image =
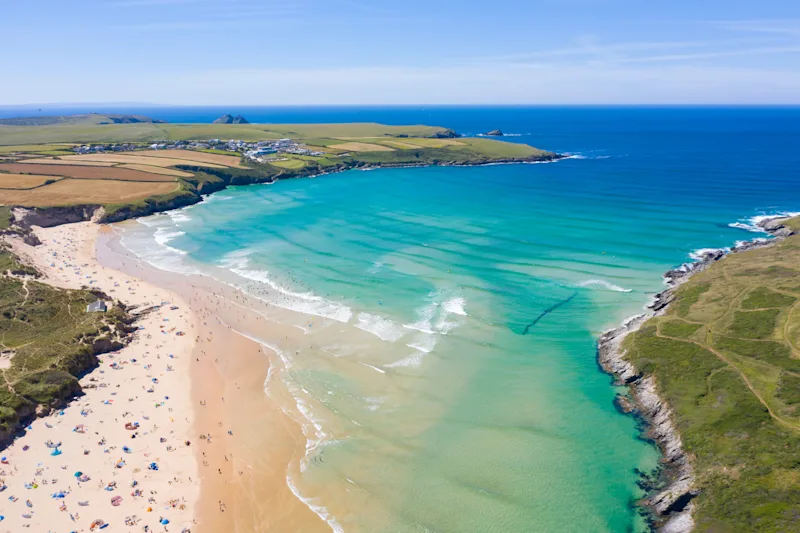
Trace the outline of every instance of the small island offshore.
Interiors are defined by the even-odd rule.
[[[129,255],[109,255],[116,225],[107,225],[195,204],[228,187],[323,175],[354,169],[553,162],[566,156],[523,144],[464,136],[443,127],[366,124],[251,124],[244,116],[224,115],[211,124],[169,124],[143,115],[83,115],[0,120],[0,293],[1,369],[6,385],[0,392],[0,488],[9,503],[1,512],[0,531],[99,530],[210,532],[233,530],[317,531],[342,530],[334,519],[298,495],[283,471],[259,460],[265,448],[284,464],[304,451],[308,436],[288,424],[278,408],[266,403],[264,377],[270,370],[263,345],[236,333],[220,316],[236,317],[255,302],[226,285],[172,273],[159,283],[151,268]],[[769,238],[740,243],[732,250],[713,250],[665,275],[669,288],[655,297],[647,312],[600,336],[598,362],[627,392],[616,397],[617,409],[638,418],[644,437],[660,448],[662,460],[657,472],[641,472],[639,485],[647,496],[635,503],[652,531],[765,532],[800,531],[800,455],[800,217],[775,216],[758,222]],[[225,354],[225,375],[218,373],[211,354]],[[255,501],[271,503],[263,517],[253,512]],[[254,427],[269,428],[268,438],[248,432]],[[280,334],[306,335],[288,327]],[[482,136],[505,136],[498,129]]]

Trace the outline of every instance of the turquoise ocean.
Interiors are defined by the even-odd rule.
[[[573,155],[559,163],[360,171],[228,189],[195,206],[147,218],[125,228],[122,244],[159,268],[215,276],[286,311],[286,322],[303,330],[308,341],[299,348],[246,332],[281,354],[281,367],[267,381],[278,379],[295,395],[295,416],[306,425],[307,454],[287,470],[287,484],[336,530],[405,532],[624,532],[644,530],[633,503],[641,496],[636,469],[647,471],[658,465],[658,450],[641,440],[634,420],[615,411],[612,401],[617,391],[596,364],[595,342],[601,333],[640,311],[663,286],[662,273],[689,260],[697,249],[732,246],[735,241],[761,237],[752,225],[758,215],[800,211],[800,108],[517,108],[235,108],[253,122],[372,122],[442,125],[472,136],[498,127],[510,135],[504,139]],[[172,121],[209,121],[223,110],[207,108],[135,110]]]

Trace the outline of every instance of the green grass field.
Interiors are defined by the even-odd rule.
[[[83,290],[62,290],[36,281],[31,277],[36,271],[20,263],[7,249],[0,251],[0,345],[7,357],[11,354],[10,364],[1,370],[6,385],[0,389],[0,442],[5,442],[21,422],[33,416],[37,406],[52,407],[59,406],[80,391],[78,376],[98,363],[94,354],[119,344],[113,344],[125,335],[125,327],[131,320],[122,309],[114,307],[105,313],[85,313],[86,305],[98,298],[93,293]],[[24,278],[10,277],[9,272]]]
[[[676,298],[665,315],[652,319],[625,340],[626,356],[643,374],[655,376],[660,392],[673,408],[685,449],[693,461],[701,493],[696,500],[697,532],[800,532],[800,303],[800,234],[767,248],[733,254],[693,277],[676,291]]]
[[[237,139],[251,141],[290,138],[298,140],[313,139],[320,141],[313,144],[322,146],[322,140],[340,137],[396,137],[402,135],[412,137],[428,137],[444,129],[426,126],[387,126],[373,123],[339,124],[266,125],[184,124],[139,123],[131,124],[106,124],[66,123],[39,126],[33,125],[18,126],[0,124],[0,146],[100,142],[141,142],[165,139],[174,140]],[[328,144],[334,144],[342,141],[332,141]]]
[[[528,146],[486,139],[459,138],[455,139],[436,137],[451,133],[443,128],[426,126],[390,126],[373,123],[329,124],[250,124],[236,125],[214,124],[170,124],[147,121],[131,123],[101,123],[116,120],[145,120],[147,117],[83,115],[74,117],[46,117],[0,120],[0,154],[15,154],[14,158],[21,159],[44,155],[67,155],[69,146],[80,143],[146,143],[158,140],[185,140],[234,139],[253,141],[287,138],[325,152],[324,156],[279,155],[286,160],[263,164],[251,163],[254,168],[243,171],[225,170],[213,171],[198,164],[172,165],[192,174],[177,176],[179,187],[171,193],[153,192],[151,197],[135,199],[132,193],[126,203],[122,194],[118,195],[121,203],[104,203],[109,220],[145,215],[153,212],[200,201],[200,195],[214,192],[228,185],[239,185],[306,176],[334,170],[371,166],[474,164],[553,158],[557,155]],[[34,196],[5,193],[4,204],[42,207],[56,205],[97,205],[100,197],[88,198],[83,190],[38,202],[46,191],[39,191]],[[225,151],[205,150],[202,152],[230,155]],[[329,147],[337,145],[347,146],[347,151]],[[96,168],[95,173],[113,173]],[[123,156],[115,155],[113,162]]]

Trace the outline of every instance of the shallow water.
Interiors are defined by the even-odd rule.
[[[597,334],[635,313],[663,286],[659,276],[698,248],[725,246],[758,235],[728,225],[764,213],[800,210],[799,164],[800,112],[796,109],[430,109],[359,110],[356,116],[382,122],[437,123],[474,133],[498,127],[521,135],[506,139],[578,155],[554,164],[363,171],[225,190],[200,205],[143,220],[141,225],[125,230],[123,244],[155,265],[170,270],[207,273],[272,303],[273,317],[305,330],[304,343],[290,345],[246,332],[280,351],[283,363],[264,385],[277,378],[294,393],[294,415],[307,426],[307,456],[287,467],[287,480],[333,527],[349,531],[629,531],[642,529],[631,503],[639,496],[634,469],[654,468],[658,453],[638,439],[634,421],[613,410],[614,390],[594,361]],[[314,122],[312,111],[280,120]],[[318,111],[318,121],[331,120],[330,112]]]

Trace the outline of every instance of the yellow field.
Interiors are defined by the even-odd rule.
[[[112,204],[130,202],[156,195],[169,193],[177,189],[179,185],[173,182],[134,182],[103,180],[73,179],[63,179],[55,183],[30,190],[0,190],[0,203],[7,205],[38,206],[48,206],[86,204]]]
[[[190,173],[171,168],[158,167],[136,164],[120,164],[115,168],[122,168],[141,171],[156,174],[188,178],[194,176]]]
[[[139,164],[152,166],[167,167],[181,165],[191,165],[200,167],[215,168],[225,168],[225,166],[211,163],[196,161],[190,161],[172,158],[131,155],[99,154],[91,154],[87,155],[80,155],[66,156],[61,158],[62,160],[73,161],[122,163]]]
[[[167,158],[209,163],[237,168],[249,168],[242,165],[240,157],[231,155],[214,154],[189,150],[177,150],[159,150],[137,151],[134,153],[141,156]]]
[[[422,146],[403,141],[380,141],[383,145],[387,145],[395,148],[402,149],[418,149]]]
[[[295,170],[303,168],[306,164],[304,161],[296,159],[286,159],[288,160],[274,161],[269,162],[269,164],[277,167]]]
[[[340,150],[360,152],[395,151],[393,148],[376,144],[361,142],[347,142],[339,144],[333,145],[329,147]]]
[[[27,152],[32,152],[47,151],[68,149],[75,145],[69,144],[44,144],[40,145],[27,145],[5,146],[0,146],[0,154],[6,153]]]
[[[466,143],[451,139],[440,139],[418,138],[409,138],[407,139],[403,139],[402,142],[415,145],[419,147],[434,148],[440,148],[450,146],[464,146]]]
[[[114,166],[115,163],[110,162],[72,161],[66,159],[57,159],[50,157],[48,158],[39,158],[19,160],[18,163],[39,164],[66,165],[95,166],[106,167]]]
[[[336,155],[340,154],[344,152],[343,150],[336,149],[330,146],[326,146],[306,145],[309,150],[315,151],[322,152],[327,155]]]
[[[28,189],[40,186],[49,180],[59,180],[62,178],[55,176],[20,174],[8,174],[0,173],[0,189]]]

